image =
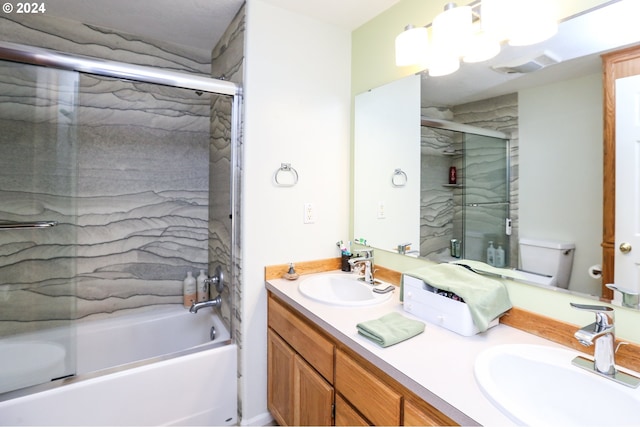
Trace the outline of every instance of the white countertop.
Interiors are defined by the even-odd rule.
[[[305,315],[338,340],[385,371],[386,373],[461,425],[512,426],[516,424],[489,401],[480,389],[474,378],[474,362],[477,355],[491,346],[516,343],[542,345],[567,348],[553,342],[502,324],[490,329],[484,333],[469,337],[465,337],[425,321],[425,330],[422,334],[387,348],[383,348],[358,334],[356,328],[357,323],[377,318],[394,311],[417,320],[422,320],[404,311],[399,298],[400,287],[394,291],[394,296],[387,302],[369,307],[342,307],[325,304],[306,297],[299,292],[297,285],[309,275],[294,281],[282,279],[270,280],[266,282],[267,289]]]

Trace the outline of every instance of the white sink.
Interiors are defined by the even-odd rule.
[[[363,282],[354,274],[323,274],[311,276],[303,279],[299,285],[299,289],[302,294],[307,297],[317,301],[333,305],[344,306],[367,306],[382,303],[389,300],[392,296],[393,292],[380,294],[373,291],[374,286]],[[382,290],[390,285],[382,282],[374,287]]]
[[[582,426],[592,425],[609,426],[640,425],[640,389],[627,387],[583,369],[572,365],[572,361],[578,353],[558,348],[530,345],[521,345],[513,344],[493,347],[481,353],[477,358],[475,364],[475,377],[482,391],[499,409],[520,425],[567,426],[571,425]]]

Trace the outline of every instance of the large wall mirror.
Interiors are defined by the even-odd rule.
[[[453,188],[447,188],[450,166],[464,170],[461,138],[435,126],[426,131],[423,122],[454,123],[485,132],[508,136],[508,144],[496,151],[508,150],[507,155],[496,167],[496,174],[508,180],[507,207],[488,211],[486,218],[497,217],[497,211],[511,224],[510,234],[500,221],[500,230],[482,234],[481,250],[475,258],[483,260],[488,240],[501,241],[506,249],[505,261],[506,267],[519,267],[518,240],[524,238],[575,244],[574,256],[568,291],[600,297],[601,282],[591,267],[601,263],[602,255],[603,107],[601,54],[640,43],[640,28],[634,20],[640,14],[638,1],[625,0],[608,3],[562,22],[557,35],[538,45],[514,48],[505,46],[497,57],[484,63],[464,65],[454,74],[433,78],[417,74],[356,96],[355,110],[354,181],[354,238],[365,238],[373,247],[394,252],[405,243],[413,244],[405,255],[446,262],[458,222],[463,218],[454,199],[464,192],[453,182]],[[446,163],[428,164],[424,159],[425,149],[449,156]],[[435,191],[426,191],[425,177],[434,174],[444,181]],[[437,224],[441,215],[449,215],[452,222]],[[434,226],[425,230],[424,218],[430,218]],[[453,193],[453,197],[443,196],[445,190]]]

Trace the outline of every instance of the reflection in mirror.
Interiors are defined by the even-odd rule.
[[[600,54],[636,43],[640,40],[640,26],[635,25],[629,16],[636,16],[639,2],[623,0],[600,7],[562,23],[557,35],[546,43],[524,48],[505,47],[491,63],[466,64],[454,75],[434,78],[417,75],[405,79],[420,79],[420,112],[410,111],[414,125],[419,127],[417,116],[448,120],[502,132],[510,136],[509,168],[510,172],[509,198],[512,229],[510,249],[506,255],[507,264],[513,267],[520,265],[518,246],[519,237],[576,245],[568,287],[568,291],[600,296],[601,280],[589,274],[601,261],[602,215],[602,80]],[[381,150],[378,156],[363,156],[357,131],[360,105],[356,96],[354,236],[366,238],[374,246],[393,252],[399,243],[413,242],[409,255],[416,256],[446,243],[448,252],[454,228],[452,223],[450,237],[444,229],[437,233],[441,243],[422,242],[420,236],[408,231],[415,228],[416,217],[420,198],[438,200],[436,194],[421,192],[420,197],[406,193],[400,209],[404,216],[394,216],[396,206],[386,203],[384,184],[358,178],[357,171],[364,157],[380,172],[400,167],[396,161],[384,163],[391,153],[401,151],[410,145],[407,138],[396,138],[393,145]],[[517,68],[518,63],[535,61],[543,55],[556,59],[557,63],[529,73],[501,73],[492,68]],[[358,199],[363,183],[373,194],[366,210],[378,215],[367,221],[361,221]],[[417,147],[422,135],[411,134],[411,140]],[[376,133],[392,134],[396,131],[377,128]],[[367,93],[370,98],[377,98],[377,88]],[[434,170],[443,179],[447,179],[447,172]],[[443,211],[447,209],[445,198],[441,198]],[[415,147],[408,157],[418,156]],[[405,95],[414,102],[415,93]]]
[[[420,245],[419,256],[438,262],[450,261],[460,258],[482,261],[496,267],[505,267],[509,265],[509,251],[510,237],[504,225],[510,220],[509,185],[509,140],[507,134],[442,120],[422,119],[421,124],[421,158]]]

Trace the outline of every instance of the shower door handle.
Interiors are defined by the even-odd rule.
[[[31,229],[35,229],[53,227],[59,224],[57,221],[38,221],[34,222],[0,222],[0,230]]]

